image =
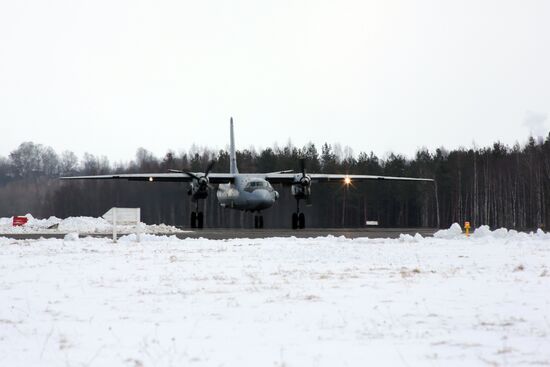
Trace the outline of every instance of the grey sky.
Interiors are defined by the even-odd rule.
[[[228,144],[229,116],[235,117],[237,147],[284,145],[290,140],[299,147],[310,140],[319,145],[326,141],[351,146],[355,153],[372,150],[379,155],[392,151],[412,155],[418,147],[487,145],[497,140],[510,144],[527,140],[533,116],[539,116],[538,126],[547,133],[550,124],[546,119],[550,104],[550,0],[494,1],[479,0],[369,1],[55,1],[0,1],[0,155],[6,155],[23,141],[29,140],[62,149],[106,155],[113,160],[131,160],[140,145],[160,156],[169,148],[179,151],[194,144],[224,149]]]

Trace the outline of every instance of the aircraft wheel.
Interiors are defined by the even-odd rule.
[[[197,217],[197,226],[200,230],[201,229],[203,228],[204,220],[203,212],[198,212]]]
[[[298,228],[303,229],[305,228],[305,217],[304,213],[300,213],[298,217]]]
[[[293,213],[292,216],[292,229],[297,229],[298,227],[298,215],[297,213]]]
[[[197,214],[196,212],[192,212],[191,215],[191,228],[196,228],[197,226]]]

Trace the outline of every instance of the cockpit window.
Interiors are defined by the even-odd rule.
[[[265,181],[249,181],[245,187],[245,191],[250,192],[260,189],[264,189],[269,191],[273,191],[273,189],[269,183]]]

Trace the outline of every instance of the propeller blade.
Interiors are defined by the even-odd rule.
[[[189,171],[183,170],[180,172],[186,174],[189,176],[197,180],[201,179],[200,178],[200,177]]]
[[[213,160],[211,161],[210,161],[205,172],[205,176],[209,176],[208,175],[215,164],[216,162],[217,161]]]
[[[306,176],[305,159],[305,158],[301,158],[300,161],[300,166],[303,178],[304,177]]]

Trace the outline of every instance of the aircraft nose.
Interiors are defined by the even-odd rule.
[[[259,189],[254,191],[254,200],[259,208],[267,208],[274,204],[275,199],[271,192],[267,190],[261,189]]]
[[[273,197],[269,191],[267,190],[263,190],[263,189],[261,190],[257,190],[260,197],[262,201],[267,201],[269,202],[273,201]]]

